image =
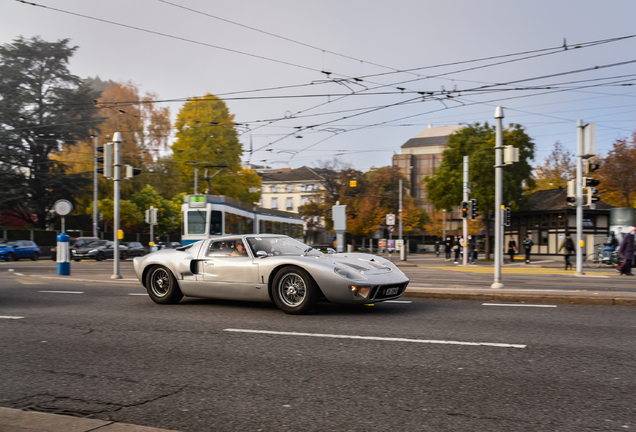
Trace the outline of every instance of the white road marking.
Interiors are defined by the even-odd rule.
[[[343,339],[370,340],[381,341],[404,342],[419,343],[455,345],[478,346],[506,347],[509,348],[526,348],[528,345],[498,343],[476,342],[449,341],[439,340],[427,340],[400,338],[377,337],[369,336],[340,335],[330,334],[322,334],[291,332],[286,332],[259,330],[238,329],[224,329],[224,331],[233,332],[279,335],[298,336],[317,337]]]
[[[549,305],[529,304],[508,304],[488,303],[484,303],[481,305],[486,306],[501,306],[522,307],[534,307],[549,308],[553,307],[556,309],[557,305]]]
[[[15,272],[15,274],[20,276],[24,276],[24,274]]]
[[[148,296],[148,294],[146,293],[130,293],[127,295],[134,296]]]
[[[17,316],[0,316],[0,319],[22,319],[25,317]]]
[[[392,300],[387,300],[389,301],[385,301],[385,303],[403,303],[407,304],[412,303],[412,301],[408,301]]]
[[[52,293],[69,294],[84,294],[84,292],[70,291],[40,291],[38,292],[45,293]]]

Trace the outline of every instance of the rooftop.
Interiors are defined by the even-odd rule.
[[[310,182],[321,182],[325,179],[309,167],[304,166],[296,169],[285,169],[269,172],[259,173],[262,179],[262,182],[301,182],[305,181]]]
[[[534,192],[528,201],[519,211],[521,212],[538,211],[572,210],[576,207],[569,206],[566,200],[567,196],[567,188],[557,188],[559,189],[542,190]],[[615,206],[599,200],[596,204],[596,209],[603,210],[614,208]]]

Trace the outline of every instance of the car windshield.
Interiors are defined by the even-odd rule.
[[[101,241],[94,241],[88,244],[87,247],[96,247],[103,246],[107,244],[107,241],[103,240]]]
[[[5,247],[10,246],[11,243],[4,241],[0,241],[0,247]]]
[[[269,255],[279,255],[298,256],[307,254],[308,255],[322,255],[322,253],[299,241],[286,236],[274,237],[263,237],[255,236],[246,238],[254,253],[260,251],[264,251]]]

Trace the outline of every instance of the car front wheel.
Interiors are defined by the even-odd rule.
[[[39,255],[36,251],[31,257],[31,258],[33,261],[37,261],[39,259]]]
[[[183,296],[183,295],[174,276],[170,270],[162,266],[155,266],[148,272],[146,280],[146,288],[151,299],[158,304],[174,304],[179,302]]]
[[[104,254],[101,251],[97,253],[96,257],[96,261],[103,261],[105,258]]]
[[[13,253],[8,253],[6,256],[6,261],[14,261],[15,259],[15,257]]]
[[[276,275],[273,282],[273,289],[272,296],[275,303],[283,312],[290,314],[303,314],[309,312],[316,304],[318,300],[318,289],[316,284],[306,271],[296,267],[288,266],[281,269]]]

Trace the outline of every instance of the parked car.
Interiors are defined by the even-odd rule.
[[[94,241],[101,240],[97,237],[79,237],[77,238],[71,238],[70,241],[69,247],[71,250],[75,248],[79,248],[88,244]],[[57,256],[57,248],[56,246],[50,249],[51,259],[56,262]]]
[[[0,240],[0,259],[4,259],[7,261],[12,261],[24,258],[29,258],[32,260],[38,260],[41,253],[40,249],[34,242],[27,240],[10,241]]]
[[[175,249],[182,246],[181,243],[177,242],[159,242],[152,246],[151,251],[152,252],[165,249]]]
[[[142,256],[146,254],[146,251],[142,243],[138,242],[123,242],[122,244],[128,248],[127,251],[127,256],[129,257]]]
[[[93,259],[99,261],[114,258],[114,242],[109,240],[97,240],[99,241],[94,241],[75,249],[71,249],[72,259],[77,262],[83,259]],[[119,246],[119,256],[121,260],[125,260],[127,257],[127,247],[121,244]]]
[[[173,304],[179,302],[183,296],[222,299],[273,302],[284,312],[291,314],[307,313],[320,299],[339,304],[360,305],[396,299],[403,295],[410,279],[393,263],[379,256],[359,253],[333,253],[324,254],[301,242],[284,235],[260,234],[256,235],[228,235],[200,241],[177,249],[161,250],[133,260],[134,269],[138,278],[147,290],[150,299],[159,304]]]

